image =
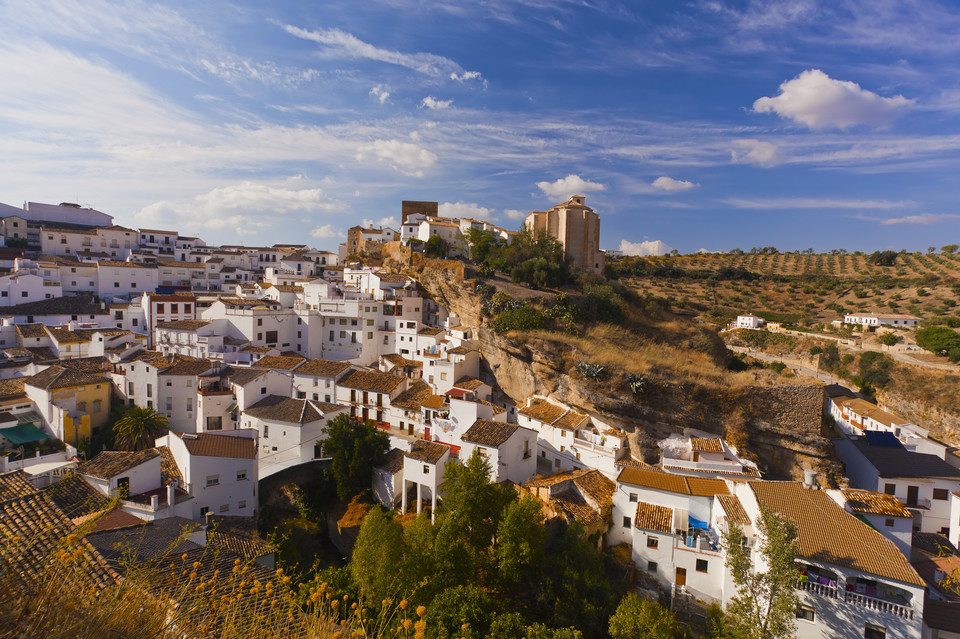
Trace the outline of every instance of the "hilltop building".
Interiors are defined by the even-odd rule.
[[[599,247],[600,225],[599,216],[589,207],[585,206],[585,196],[575,194],[567,201],[542,212],[538,211],[530,212],[525,221],[526,228],[535,233],[544,231],[559,240],[563,248],[565,260],[586,270],[603,274],[605,256]]]

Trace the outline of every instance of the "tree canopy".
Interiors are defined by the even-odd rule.
[[[337,496],[344,501],[371,488],[373,468],[384,463],[389,446],[389,436],[383,431],[376,428],[371,421],[357,422],[348,415],[342,413],[327,422],[325,437],[319,442],[324,452],[332,458],[331,471],[337,486]]]
[[[120,450],[142,450],[154,447],[156,439],[167,433],[169,421],[167,417],[150,407],[131,406],[114,425],[115,443]]]
[[[754,570],[750,549],[743,544],[744,537],[741,527],[733,524],[723,540],[727,558],[726,563],[733,579],[737,592],[728,606],[735,637],[746,639],[785,639],[794,635],[795,623],[797,566],[795,560],[798,551],[796,527],[771,510],[761,507],[761,515],[757,523],[759,544],[756,550],[767,565],[766,571]]]

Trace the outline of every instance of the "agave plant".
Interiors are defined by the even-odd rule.
[[[596,364],[590,364],[581,360],[576,362],[576,368],[583,376],[589,379],[598,380],[604,376],[605,370],[603,366]]]

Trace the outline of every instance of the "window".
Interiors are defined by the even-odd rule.
[[[658,538],[653,536],[647,536],[647,547],[653,549],[658,549]]]
[[[811,622],[815,622],[815,609],[810,606],[801,604],[796,607],[796,618]]]
[[[426,464],[424,464],[423,467],[423,473],[425,474],[429,474],[430,472],[430,466]]]
[[[192,412],[194,407],[194,399],[193,397],[190,397],[186,398],[186,411],[188,412]]]
[[[214,474],[216,475],[211,475],[206,477],[206,487],[209,487],[219,485],[219,474]]]
[[[638,501],[638,497],[637,493],[630,493],[629,496],[629,500],[631,503],[635,503]]]
[[[886,639],[886,628],[872,623],[866,623],[864,630],[864,637],[867,639]]]
[[[172,397],[167,396],[166,401],[166,410],[168,411],[172,411],[173,409],[173,402]]]
[[[896,489],[895,484],[890,483],[886,483],[884,489],[885,494],[891,495],[895,495]]]
[[[258,318],[257,321],[257,326],[262,326],[263,324],[263,320],[262,318]]]
[[[132,321],[132,326],[138,326],[138,320],[137,318],[133,318]]]
[[[171,387],[172,385],[172,380],[171,378],[167,378],[166,381],[166,385],[167,387]]]
[[[630,528],[631,524],[631,520],[629,516],[624,516],[623,519],[622,526],[625,528]]]
[[[658,566],[657,562],[649,561],[648,560],[647,566],[647,570],[650,572],[656,572],[658,567]]]
[[[238,501],[238,509],[241,510],[245,509],[246,507],[246,502],[245,500],[242,500]]]
[[[229,511],[229,505],[227,504],[222,504],[219,509],[220,513],[224,513]]]
[[[77,405],[78,410],[81,412],[86,412],[87,408],[87,402],[85,401],[79,401]]]
[[[885,526],[888,527],[893,527],[894,525],[894,519],[890,518],[886,518],[885,521]]]
[[[269,426],[268,424],[264,424],[263,429],[263,436],[265,439],[268,438],[269,434]]]
[[[707,573],[708,571],[708,561],[703,559],[698,559],[696,562],[696,572]]]
[[[146,396],[148,397],[152,397],[152,384],[147,384],[146,387]]]
[[[135,391],[134,383],[132,382],[128,382],[128,395],[134,395],[134,389]]]
[[[165,313],[165,304],[161,303],[158,303],[156,308],[157,314],[161,314]]]
[[[247,476],[246,469],[241,469],[243,470],[238,470],[236,473],[236,477],[237,481],[247,480]]]
[[[208,416],[206,419],[206,429],[209,431],[222,430],[222,416]]]
[[[933,488],[933,500],[943,500],[945,501],[949,499],[949,493],[948,489],[938,488]]]
[[[171,304],[171,308],[170,313],[175,314],[179,312],[179,305],[177,304]]]
[[[260,391],[261,395],[265,395],[267,392],[267,387],[261,387]]]

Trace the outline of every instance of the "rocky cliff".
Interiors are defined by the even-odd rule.
[[[551,397],[591,416],[594,420],[627,432],[633,458],[655,462],[658,450],[655,442],[688,426],[724,435],[744,451],[752,451],[771,476],[802,478],[803,468],[815,468],[824,481],[837,476],[837,467],[830,442],[821,435],[822,388],[816,384],[767,387],[709,387],[676,380],[652,380],[640,394],[633,394],[620,372],[613,372],[605,379],[597,381],[584,378],[574,366],[577,355],[561,336],[498,335],[483,323],[479,300],[473,293],[475,282],[451,267],[439,269],[423,264],[408,270],[435,300],[459,316],[463,324],[479,327],[479,342],[486,375],[503,393],[519,405],[533,394]]]

